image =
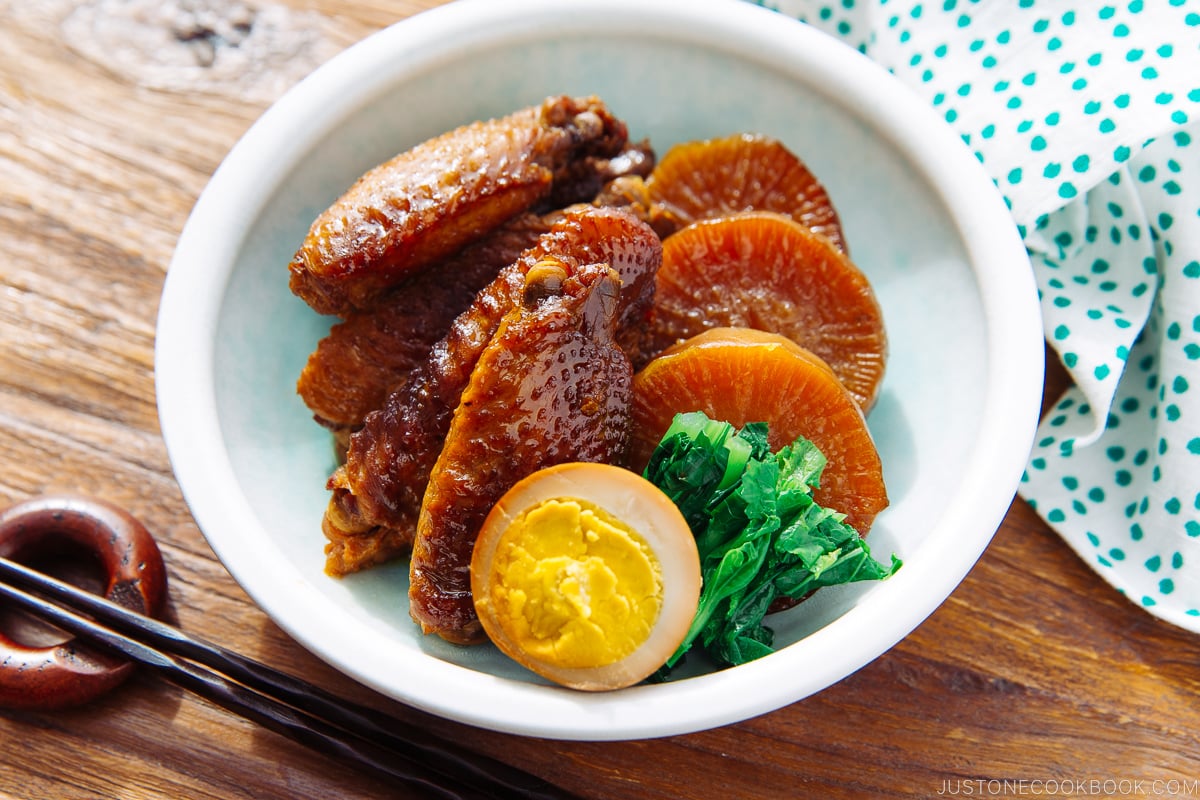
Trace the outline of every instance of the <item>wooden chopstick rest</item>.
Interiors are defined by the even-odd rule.
[[[148,530],[125,510],[104,501],[71,495],[41,497],[20,503],[0,513],[0,556],[23,564],[35,559],[93,556],[102,568],[106,578],[105,598],[146,616],[160,616],[167,593],[166,571],[159,548]],[[20,644],[0,629],[0,707],[50,709],[83,704],[120,685],[134,669],[133,663],[73,639],[41,648]]]

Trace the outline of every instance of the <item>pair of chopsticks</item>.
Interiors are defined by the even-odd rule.
[[[488,757],[473,753],[405,725],[395,718],[339,698],[315,686],[70,585],[8,559],[0,558],[0,596],[59,628],[137,662],[176,685],[319,752],[354,761],[387,779],[397,781],[431,798],[466,800],[474,798],[568,800],[574,796],[539,778]]]

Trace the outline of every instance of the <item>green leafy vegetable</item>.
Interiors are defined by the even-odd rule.
[[[781,596],[798,599],[823,586],[887,578],[902,566],[894,554],[888,567],[876,561],[855,529],[844,522],[845,515],[814,503],[812,492],[818,485],[827,460],[813,443],[802,437],[774,454],[769,449],[766,423],[750,423],[739,431],[728,423],[711,420],[701,412],[678,414],[652,455],[643,475],[666,493],[680,509],[697,539],[703,581],[698,609],[686,637],[658,675],[661,680],[697,644],[717,661],[729,665],[741,664],[772,652],[773,632],[762,623],[773,602]]]

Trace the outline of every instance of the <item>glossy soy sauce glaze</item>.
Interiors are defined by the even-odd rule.
[[[617,339],[630,351],[637,350],[652,297],[654,275],[661,263],[662,243],[648,225],[622,210],[581,206],[568,209],[542,238],[478,294],[471,306],[454,320],[447,335],[433,346],[425,361],[410,374],[403,386],[388,397],[383,406],[366,417],[362,429],[352,436],[345,464],[329,479],[333,494],[322,526],[331,544],[327,551],[327,571],[342,575],[403,553],[413,537],[425,489],[451,423],[455,409],[483,351],[499,327],[504,315],[521,303],[526,290],[526,274],[541,261],[551,256],[573,269],[579,264],[598,263],[611,266],[620,278]]]

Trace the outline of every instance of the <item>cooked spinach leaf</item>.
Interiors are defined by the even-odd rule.
[[[887,567],[875,560],[855,529],[844,522],[844,514],[815,504],[811,491],[818,486],[827,460],[813,443],[802,437],[775,453],[770,452],[767,425],[753,422],[738,430],[728,423],[711,420],[701,412],[678,414],[651,457],[644,474],[678,505],[698,541],[703,583],[697,611],[685,639],[657,676],[662,680],[693,646],[699,645],[720,664],[738,665],[772,652],[773,633],[763,622],[773,602],[781,596],[799,600],[820,587],[890,577],[903,563],[894,555]]]

